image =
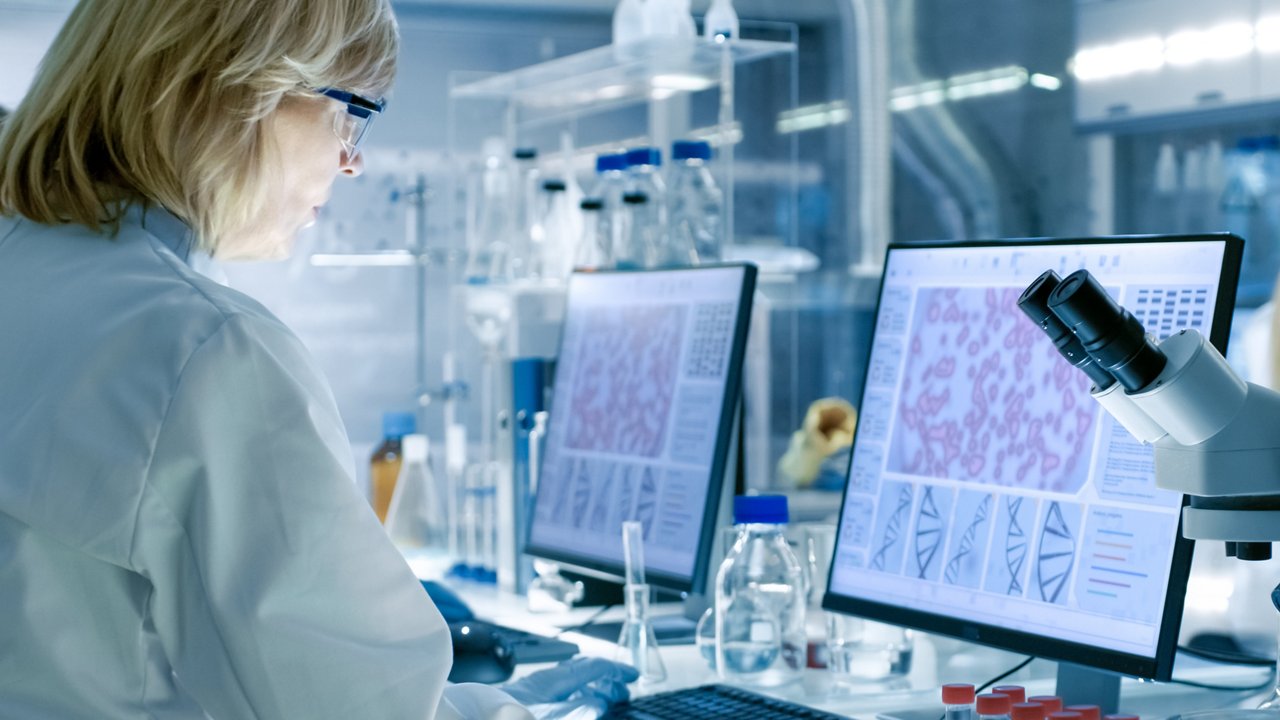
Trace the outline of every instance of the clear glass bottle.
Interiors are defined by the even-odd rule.
[[[616,269],[639,269],[649,267],[651,262],[653,241],[653,231],[656,220],[647,195],[643,193],[629,192],[623,196],[625,211],[621,230],[617,234],[612,254]]]
[[[739,19],[733,7],[731,0],[713,0],[704,18],[704,37],[709,40],[722,42],[739,39]]]
[[[612,244],[606,230],[606,223],[603,199],[596,197],[583,198],[580,204],[582,215],[582,232],[574,252],[574,268],[602,269],[611,267]]]
[[[689,255],[694,263],[708,263],[721,261],[723,253],[723,194],[716,183],[708,165],[711,155],[710,143],[702,141],[678,141],[673,144],[668,194],[669,202],[669,237],[673,253]]]
[[[383,441],[374,451],[370,459],[370,498],[371,504],[379,520],[385,523],[388,511],[402,464],[402,438],[416,430],[416,419],[414,413],[398,412],[386,412],[382,417]]]
[[[603,201],[603,208],[600,220],[600,231],[606,240],[611,256],[613,248],[619,245],[622,241],[620,236],[626,226],[624,218],[627,211],[622,197],[628,192],[627,162],[625,153],[598,155],[596,162],[597,181],[591,195]]]
[[[473,284],[505,280],[508,275],[507,263],[512,219],[511,214],[515,199],[513,191],[513,171],[506,159],[505,147],[500,139],[490,138],[484,144],[484,165],[476,186],[471,187],[475,197],[475,213],[468,223],[468,253],[464,274],[466,281]]]
[[[648,147],[638,147],[630,150],[626,153],[628,184],[628,192],[641,193],[647,196],[649,205],[656,219],[656,229],[661,232],[665,232],[668,218],[668,188],[662,173],[662,153],[658,148]]]
[[[806,664],[805,612],[806,594],[803,568],[788,544],[785,534],[788,517],[786,496],[740,496],[735,499],[734,514],[737,539],[720,567],[715,583],[716,669],[721,680],[756,686],[777,686],[798,680]]]
[[[448,499],[444,487],[438,482],[430,466],[428,441],[425,435],[409,434],[402,438],[403,459],[395,490],[387,514],[386,529],[393,542],[405,553],[431,552],[443,555],[448,552],[448,520],[447,515]]]
[[[537,277],[537,263],[534,259],[539,248],[535,248],[536,237],[541,235],[540,220],[537,215],[537,197],[541,187],[541,172],[539,167],[537,150],[532,148],[518,148],[513,152],[515,178],[512,217],[510,230],[511,238],[507,248],[508,258],[506,263],[510,280]]]
[[[535,226],[538,234],[534,237],[535,247],[530,276],[553,280],[564,280],[571,271],[577,237],[572,231],[568,204],[567,186],[564,180],[552,178],[542,181],[539,197],[539,223]]]

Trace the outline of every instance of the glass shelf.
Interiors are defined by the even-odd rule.
[[[664,98],[682,92],[694,92],[719,85],[725,56],[735,65],[796,51],[796,44],[785,42],[742,40],[723,43],[700,39],[653,38],[623,47],[610,45],[456,86],[450,92],[454,98],[505,100],[532,109],[546,110],[589,109]]]

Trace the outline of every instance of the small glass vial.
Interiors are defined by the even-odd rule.
[[[946,684],[941,687],[941,695],[944,706],[944,720],[972,720],[974,711],[975,695],[975,687],[971,684]]]
[[[1022,686],[1012,685],[1005,685],[993,687],[991,691],[993,694],[1008,695],[1011,699],[1011,703],[1027,703],[1025,690]]]
[[[991,693],[976,696],[976,706],[978,720],[1010,720],[1011,702],[1009,696]]]
[[[1048,720],[1082,720],[1082,716],[1080,713],[1065,711],[1060,711],[1051,713],[1046,716]]]
[[[1082,716],[1083,720],[1101,720],[1101,711],[1099,706],[1093,705],[1074,705],[1063,708],[1067,711],[1077,712]]]
[[[1062,712],[1064,703],[1060,697],[1044,695],[1045,696],[1034,696],[1027,699],[1028,703],[1040,703],[1045,709],[1046,718],[1053,713]]]
[[[1011,707],[1011,716],[1012,720],[1045,720],[1045,710],[1042,704],[1036,703],[1014,703]]]

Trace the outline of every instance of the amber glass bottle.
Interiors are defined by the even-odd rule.
[[[416,420],[413,413],[389,412],[383,415],[383,428],[384,440],[375,450],[370,461],[371,503],[379,520],[385,523],[387,514],[401,468],[402,458],[401,440],[405,435],[414,433],[416,429]]]

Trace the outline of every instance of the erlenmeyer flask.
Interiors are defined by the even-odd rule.
[[[645,683],[660,683],[668,677],[660,654],[653,626],[648,614],[649,600],[649,586],[645,584],[628,584],[625,589],[626,618],[623,624],[619,639],[615,660],[631,664],[639,671],[641,681]]]
[[[428,444],[426,436],[417,434],[403,436],[402,444],[403,458],[400,472],[387,514],[386,530],[394,543],[404,552],[448,552],[448,539],[447,498],[442,487],[437,483],[429,465]]]

